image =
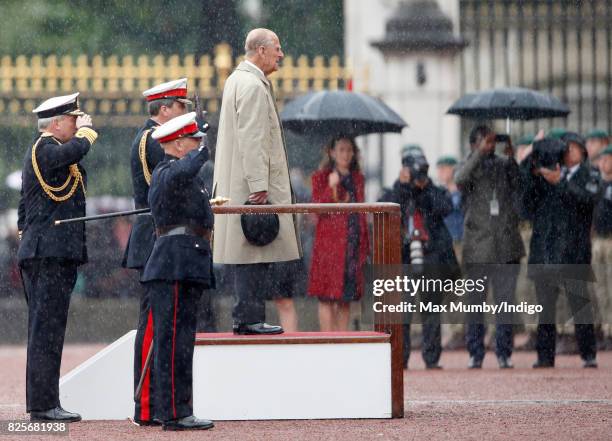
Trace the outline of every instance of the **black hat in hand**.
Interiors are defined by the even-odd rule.
[[[278,235],[280,227],[279,218],[276,213],[271,213],[267,214],[241,214],[241,225],[243,233],[250,244],[257,246],[264,246],[270,244]],[[244,205],[251,205],[249,201],[245,201]]]

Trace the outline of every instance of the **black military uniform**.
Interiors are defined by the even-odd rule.
[[[148,119],[145,124],[138,132],[132,144],[130,156],[131,171],[135,206],[137,209],[148,208],[148,195],[151,178],[151,173],[164,156],[164,152],[159,143],[150,136],[159,124],[152,119]],[[138,270],[141,275],[155,242],[155,229],[153,218],[149,212],[137,216],[133,225],[125,252],[122,266]],[[135,341],[134,364],[134,388],[136,389],[143,373],[143,368],[153,340],[153,331],[152,316],[150,308],[150,299],[144,289],[140,297],[138,326]],[[139,398],[135,401],[135,420],[140,424],[147,424],[154,413],[154,404],[152,398],[152,367],[150,363],[148,372],[144,373],[145,376]]]
[[[18,228],[22,236],[18,252],[18,260],[21,271],[28,308],[28,337],[26,387],[27,410],[33,419],[57,419],[76,420],[81,418],[62,414],[59,399],[59,379],[61,359],[71,293],[77,280],[77,267],[87,261],[84,223],[73,223],[54,226],[54,220],[85,216],[85,202],[86,176],[84,168],[79,164],[97,138],[97,134],[91,127],[80,127],[69,141],[62,143],[49,133],[42,133],[28,150],[25,156],[22,177],[21,199],[19,205]],[[79,111],[75,93],[74,101],[63,106],[37,113],[39,118],[48,118],[62,114],[76,115],[83,114]]]
[[[151,175],[157,164],[163,160],[164,156],[163,150],[157,141],[151,137],[151,134],[159,124],[152,119],[148,119],[145,124],[138,132],[132,143],[130,155],[130,161],[133,189],[133,195],[136,209],[148,208],[148,195]],[[153,221],[150,214],[145,214],[137,217],[131,232],[123,260],[123,266],[127,268],[143,270],[155,242],[155,234]]]
[[[134,367],[134,389],[136,390],[141,379],[144,375],[141,392],[135,404],[135,421],[142,425],[157,424],[151,420],[155,406],[152,387],[153,368],[150,363],[147,371],[143,372],[145,363],[154,339],[150,301],[147,293],[145,289],[141,294],[137,332],[135,340]],[[130,155],[130,161],[134,195],[135,209],[148,208],[148,193],[153,171],[157,165],[164,157],[164,152],[160,144],[151,134],[160,124],[151,118],[147,120],[145,124],[138,132],[132,144]],[[152,216],[148,213],[138,215],[133,226],[123,260],[123,267],[139,270],[140,277],[155,243],[155,229]],[[164,100],[169,102],[178,101],[184,104],[193,104],[187,97],[187,79],[183,78],[156,85],[142,93],[148,103]]]
[[[202,148],[191,152],[181,159],[167,155],[154,171],[149,192],[149,200],[158,235],[155,245],[144,270],[141,281],[145,283],[151,303],[154,333],[154,385],[155,417],[167,424],[192,415],[192,366],[198,302],[204,289],[214,287],[210,234],[213,224],[213,217],[209,202],[209,195],[197,173],[208,157],[208,149]]]

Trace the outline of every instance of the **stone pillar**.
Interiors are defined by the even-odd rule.
[[[401,145],[408,143],[420,144],[431,165],[442,155],[458,155],[460,151],[459,138],[460,125],[458,117],[445,114],[450,105],[459,97],[460,85],[460,72],[458,55],[467,44],[463,38],[454,34],[452,20],[441,11],[436,0],[414,0],[400,2],[386,24],[384,39],[370,42],[383,55],[384,67],[376,73],[382,76],[371,81],[381,85],[379,96],[405,119],[410,127],[404,130],[401,138],[385,136],[383,173],[385,185],[390,185],[398,176]]]

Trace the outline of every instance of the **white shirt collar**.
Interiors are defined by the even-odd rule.
[[[248,60],[245,59],[244,61],[248,64],[253,67],[258,71],[265,77],[265,75],[263,71],[256,65]]]
[[[573,176],[580,166],[581,164],[579,163],[575,165],[568,169],[567,178],[568,182],[570,180],[572,176]]]

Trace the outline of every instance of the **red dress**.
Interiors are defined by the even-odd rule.
[[[311,268],[309,278],[308,294],[322,299],[333,300],[346,300],[345,293],[345,269],[349,231],[349,220],[350,214],[324,214],[318,216],[312,255]],[[335,195],[328,183],[328,177],[333,170],[325,169],[314,173],[312,177],[312,203],[337,203],[349,200],[349,194],[345,188],[339,184]],[[364,280],[362,268],[365,263],[369,250],[369,239],[366,214],[357,214],[358,224],[358,244],[354,285],[356,290],[353,300],[358,300],[363,292]],[[364,177],[361,172],[353,171],[351,177],[354,187],[354,196],[355,202],[364,202]]]

